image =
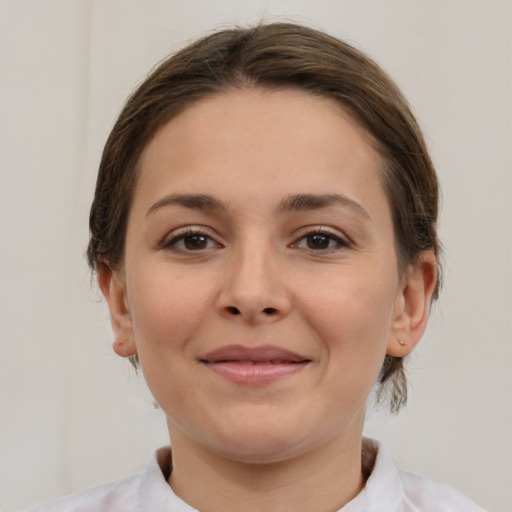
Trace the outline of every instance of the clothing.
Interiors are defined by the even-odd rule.
[[[475,504],[459,492],[431,481],[422,476],[398,472],[388,453],[381,444],[373,440],[365,439],[363,452],[369,454],[364,462],[371,472],[363,489],[353,500],[345,505],[339,512],[485,512],[483,508]],[[177,496],[166,482],[171,466],[171,453],[169,447],[164,447],[154,453],[144,471],[108,484],[101,485],[88,490],[65,496],[48,504],[36,507],[27,512],[198,512]]]

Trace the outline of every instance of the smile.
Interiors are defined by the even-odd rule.
[[[216,374],[237,384],[254,385],[264,385],[298,373],[311,363],[310,359],[299,354],[274,346],[269,345],[252,348],[236,345],[230,345],[210,352],[201,357],[199,361]]]

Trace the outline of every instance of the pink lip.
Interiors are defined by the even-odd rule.
[[[268,345],[252,348],[239,345],[229,345],[210,352],[200,357],[200,361],[208,368],[218,375],[238,384],[258,385],[267,384],[299,372],[312,361],[306,357],[279,347]]]

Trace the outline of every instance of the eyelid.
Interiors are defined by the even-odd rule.
[[[222,245],[217,234],[210,228],[200,225],[189,225],[177,228],[166,235],[158,245],[158,249],[176,249],[176,251],[181,251],[175,247],[176,243],[188,236],[201,235],[206,237],[213,241],[218,247],[222,247]],[[183,252],[195,252],[193,251],[189,251],[183,250]],[[200,253],[200,250],[196,251]]]
[[[201,235],[206,237],[213,241],[217,247],[223,247],[224,245],[217,232],[206,226],[202,225],[187,225],[174,229],[166,235],[158,245],[159,249],[174,249],[178,252],[198,252],[205,251],[212,248],[199,249],[196,251],[175,248],[176,244],[188,236]],[[353,246],[353,244],[349,237],[339,230],[325,225],[313,225],[300,228],[295,234],[293,241],[290,245],[292,247],[297,247],[301,241],[310,236],[317,235],[325,235],[337,243],[337,246],[325,249],[309,249],[316,252],[326,252],[349,248]]]
[[[297,232],[291,245],[293,247],[297,247],[299,242],[306,238],[306,237],[318,234],[327,236],[338,243],[338,247],[324,249],[323,252],[327,252],[333,250],[351,248],[353,244],[349,237],[337,229],[322,225],[314,225],[312,226],[307,226],[302,228]],[[322,250],[315,250],[318,252],[322,252]]]

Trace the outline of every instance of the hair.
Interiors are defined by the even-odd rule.
[[[296,89],[337,102],[365,129],[381,158],[383,185],[392,211],[398,266],[401,273],[418,261],[424,251],[432,250],[439,263],[440,247],[436,230],[438,211],[438,186],[436,174],[419,126],[407,102],[396,85],[374,61],[347,43],[312,28],[289,23],[273,23],[244,28],[232,28],[219,31],[198,40],[165,60],[155,68],[130,97],[121,112],[105,145],[99,169],[95,194],[90,213],[90,238],[87,255],[92,271],[105,264],[115,271],[122,266],[128,214],[137,179],[141,154],[160,128],[190,105],[205,97],[235,89],[254,88],[268,90]],[[386,355],[378,380],[377,401],[389,403],[391,411],[396,413],[407,401],[407,386],[403,359]],[[432,298],[437,299],[441,278],[438,262],[437,280]]]

